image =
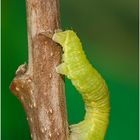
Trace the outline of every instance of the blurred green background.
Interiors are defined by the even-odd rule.
[[[76,31],[80,37],[84,46],[84,49],[91,63],[98,69],[105,79],[109,87],[111,100],[111,110],[110,123],[105,140],[138,140],[138,74],[138,0],[105,0],[107,1],[99,0],[61,0],[61,21],[63,29],[72,29]],[[2,0],[2,140],[30,140],[29,129],[24,111],[19,101],[11,93],[9,89],[10,82],[12,81],[15,72],[18,66],[28,61],[27,50],[27,38],[26,23],[25,0]],[[76,123],[83,119],[84,115],[84,106],[81,97],[68,79],[66,79],[66,90],[69,124]]]

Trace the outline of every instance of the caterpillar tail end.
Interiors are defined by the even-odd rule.
[[[66,39],[66,37],[65,33],[60,31],[61,32],[58,32],[54,33],[53,38],[52,36],[52,40],[58,43],[59,43],[62,47]]]

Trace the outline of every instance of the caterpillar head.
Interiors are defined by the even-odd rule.
[[[52,40],[60,44],[62,47],[66,45],[64,44],[66,44],[72,41],[76,34],[75,32],[71,30],[69,30],[62,32],[63,31],[57,32],[53,35],[53,36]]]

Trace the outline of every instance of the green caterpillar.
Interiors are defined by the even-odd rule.
[[[53,40],[61,45],[63,48],[64,53],[62,57],[62,62],[56,69],[57,72],[61,74],[65,75],[71,80],[73,84],[80,93],[82,96],[85,103],[85,107],[86,111],[85,118],[82,122],[70,126],[71,133],[70,136],[70,140],[103,140],[105,135],[109,120],[109,116],[110,106],[108,90],[107,86],[105,82],[101,76],[96,70],[89,62],[87,59],[82,47],[80,40],[77,36],[75,32],[70,30],[69,30],[62,32],[58,32],[53,35]]]

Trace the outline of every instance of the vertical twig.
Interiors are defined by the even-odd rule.
[[[63,79],[60,75],[56,73],[55,68],[60,63],[61,59],[61,47],[54,43],[51,38],[55,30],[59,29],[60,24],[59,19],[59,0],[27,0],[27,11],[28,33],[28,40],[29,64],[28,66],[24,64],[19,67],[16,73],[16,76],[12,82],[10,87],[15,96],[17,96],[23,105],[27,115],[29,124],[30,126],[31,136],[33,140],[68,140],[68,129],[66,107],[65,102],[64,87],[64,83]]]

